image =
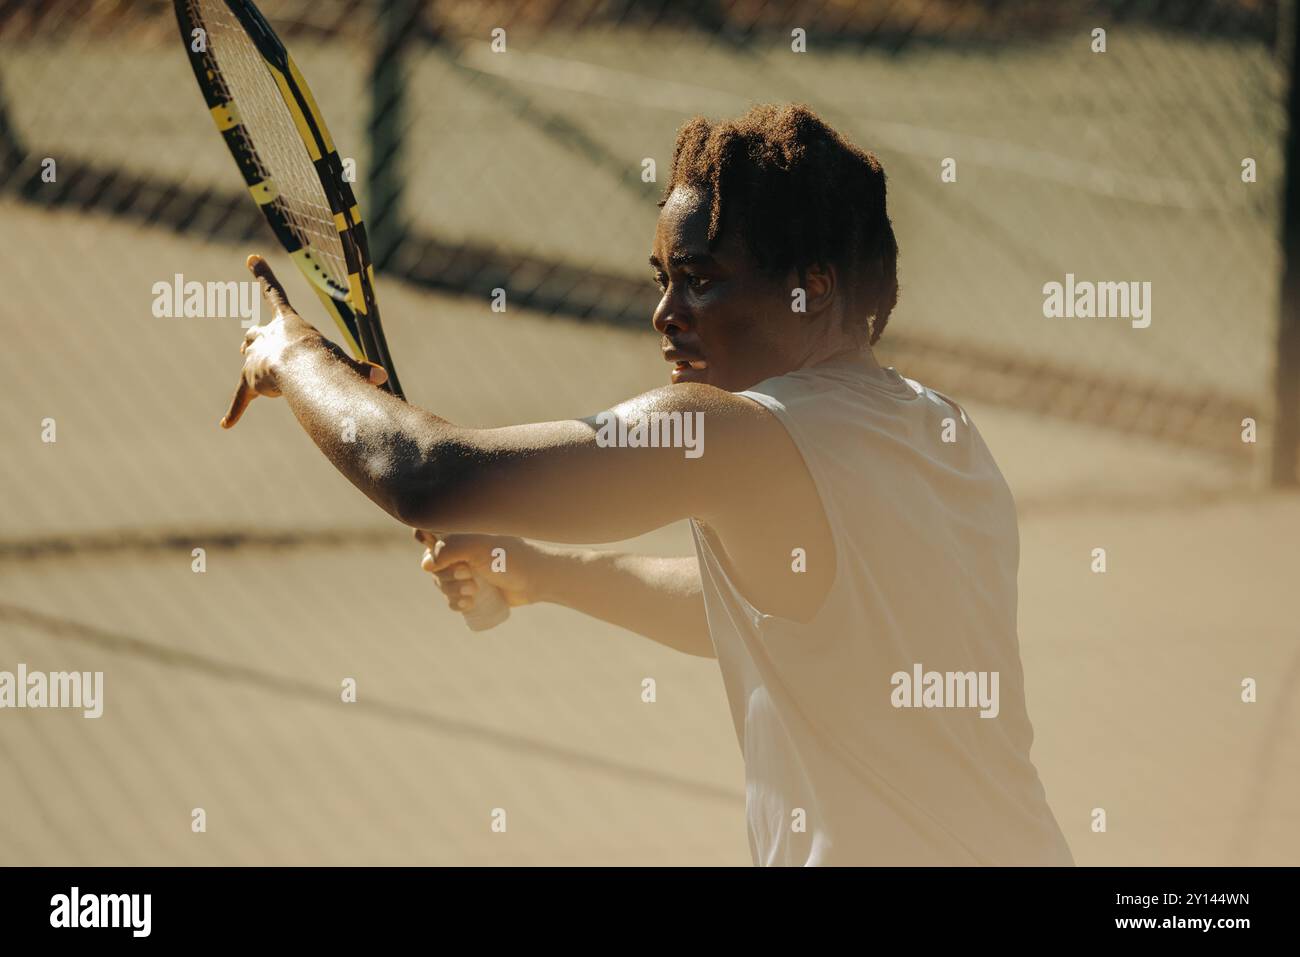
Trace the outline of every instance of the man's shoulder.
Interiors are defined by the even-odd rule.
[[[686,414],[701,413],[711,429],[721,427],[740,432],[752,431],[761,432],[775,422],[764,404],[742,393],[731,392],[703,383],[681,383],[655,389],[625,404],[643,411],[670,415],[676,413]]]

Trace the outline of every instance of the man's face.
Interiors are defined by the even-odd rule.
[[[792,355],[798,351],[797,318],[791,311],[789,286],[762,273],[735,229],[726,228],[715,250],[709,251],[707,236],[710,209],[707,194],[687,187],[676,187],[660,213],[650,263],[663,294],[653,316],[653,327],[662,334],[665,359],[672,363],[671,382],[703,382],[728,391],[741,391],[768,377],[781,374],[798,365]]]

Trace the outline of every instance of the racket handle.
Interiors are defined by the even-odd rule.
[[[501,591],[476,574],[473,579],[479,587],[474,597],[474,607],[463,614],[466,623],[470,630],[477,632],[488,630],[504,622],[510,615],[510,607]]]

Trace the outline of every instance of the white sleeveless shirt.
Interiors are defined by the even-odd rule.
[[[729,578],[712,530],[692,519],[709,625],[745,763],[748,835],[755,863],[769,865],[1045,865],[1074,863],[1029,755],[1033,732],[1025,707],[1016,623],[1019,544],[1014,500],[988,449],[966,414],[951,400],[887,368],[882,378],[858,358],[836,360],[766,380],[741,394],[768,408],[791,434],[815,483],[834,539],[836,575],[816,618],[805,624],[763,614],[745,599]],[[900,672],[912,678],[930,673],[997,673],[995,717],[990,707],[901,707]],[[953,689],[945,699],[924,676],[915,702],[961,704]]]

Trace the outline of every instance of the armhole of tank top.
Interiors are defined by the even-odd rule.
[[[751,391],[736,393],[755,402],[775,417],[791,438],[811,478],[830,531],[836,566],[833,579],[816,613],[806,623],[760,612],[763,625],[800,629],[812,628],[820,622],[840,599],[848,564],[842,532],[843,525],[837,502],[829,492],[829,488],[815,457],[811,456],[801,432],[793,420],[783,401],[766,393]]]
[[[740,591],[733,580],[730,570],[711,540],[711,536],[715,533],[699,519],[693,517],[689,520],[693,537],[697,540],[699,548],[706,553],[712,564],[722,574],[722,580],[715,585],[720,589],[725,589],[727,594],[723,596],[725,600],[729,597],[750,620],[755,628],[761,628],[762,624],[771,617],[754,606]],[[701,575],[710,574],[701,564]],[[710,626],[711,638],[714,632]]]

